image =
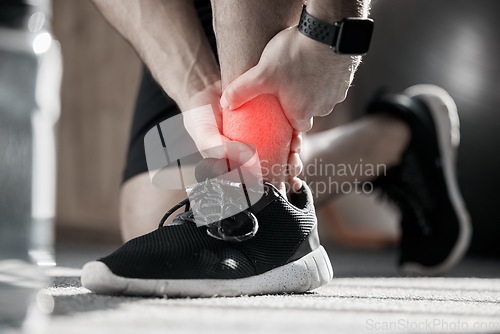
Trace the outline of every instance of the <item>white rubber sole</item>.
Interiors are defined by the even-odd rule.
[[[237,279],[165,279],[142,279],[121,277],[113,274],[103,262],[95,261],[85,264],[82,271],[81,282],[84,287],[98,294],[117,294],[147,296],[194,297],[233,296],[284,293],[299,293],[312,290],[328,283],[333,278],[333,270],[328,255],[321,245],[315,250],[298,260],[256,276]]]
[[[415,85],[405,90],[404,94],[410,97],[416,97],[423,101],[429,108],[435,124],[440,152],[442,159],[444,175],[448,192],[451,200],[451,203],[457,215],[459,223],[459,235],[456,243],[449,255],[441,264],[431,267],[424,266],[418,263],[406,263],[401,266],[401,270],[408,275],[420,275],[431,276],[438,275],[450,269],[460,261],[468,248],[472,234],[472,229],[469,215],[459,189],[456,174],[456,154],[460,139],[460,124],[456,104],[450,95],[443,89],[437,86],[431,85]]]

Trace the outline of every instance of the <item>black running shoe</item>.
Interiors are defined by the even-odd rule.
[[[225,296],[304,292],[317,288],[327,283],[334,276],[329,258],[319,241],[317,230],[317,222],[311,193],[305,182],[300,192],[291,196],[291,203],[273,186],[266,183],[264,195],[249,211],[258,221],[258,230],[252,237],[242,241],[229,241],[214,237],[206,225],[198,226],[194,221],[192,209],[177,216],[170,226],[160,226],[157,230],[128,242],[113,253],[97,261],[87,263],[83,268],[81,280],[83,286],[94,292],[102,294],[117,294],[151,296],[173,296],[196,297]],[[180,203],[188,204],[188,200]]]
[[[375,180],[375,185],[380,187],[385,194],[399,206],[402,215],[399,265],[403,272],[409,275],[437,275],[443,273],[459,262],[468,248],[472,231],[470,219],[459,189],[456,176],[456,152],[460,141],[459,120],[455,103],[446,91],[434,85],[417,85],[409,88],[401,94],[390,94],[378,96],[368,107],[368,113],[384,112],[408,122],[412,132],[412,139],[400,165],[388,171],[387,175]]]

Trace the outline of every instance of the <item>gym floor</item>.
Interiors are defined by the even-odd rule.
[[[54,297],[55,305],[46,333],[135,333],[139,331],[146,333],[247,333],[267,332],[278,333],[306,332],[311,333],[447,333],[500,333],[500,268],[497,260],[469,257],[445,277],[437,278],[409,278],[399,276],[395,266],[397,253],[395,249],[372,251],[349,250],[331,246],[327,247],[335,270],[335,278],[330,284],[307,294],[251,296],[228,298],[222,297],[195,299],[146,298],[96,295],[82,287],[79,279],[80,269],[85,262],[96,259],[114,250],[116,246],[68,245],[59,245],[57,252],[58,266],[50,271],[53,281],[47,292]]]

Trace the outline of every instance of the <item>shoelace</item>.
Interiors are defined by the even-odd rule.
[[[189,211],[192,215],[192,210],[189,209],[190,205],[190,203],[189,198],[187,198],[177,204],[166,212],[160,221],[158,228],[160,228],[164,226],[166,220],[176,211],[182,207],[185,206],[185,213],[189,213]],[[194,219],[192,222],[194,223]]]
[[[209,179],[194,187],[190,192],[189,197],[180,202],[166,212],[160,221],[158,228],[162,228],[169,217],[176,211],[185,205],[185,212],[175,217],[173,225],[177,225],[186,222],[194,223],[198,226],[208,226],[207,233],[214,238],[227,241],[243,241],[253,237],[256,233],[258,229],[258,221],[254,214],[250,212],[248,198],[246,194],[246,190],[242,184],[219,179]],[[195,202],[192,208],[190,206],[191,201]]]

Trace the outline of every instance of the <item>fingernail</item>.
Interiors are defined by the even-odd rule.
[[[230,110],[230,107],[228,102],[225,96],[223,95],[221,98],[220,103],[222,108],[228,110]]]

